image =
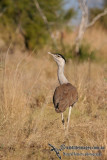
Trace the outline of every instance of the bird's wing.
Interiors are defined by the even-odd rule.
[[[56,112],[64,112],[68,106],[69,107],[71,105],[73,105],[76,101],[77,96],[77,92],[75,87],[68,83],[69,84],[65,84],[58,86],[60,87],[57,87],[54,93],[53,100],[53,101],[55,108]]]

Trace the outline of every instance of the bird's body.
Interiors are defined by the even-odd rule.
[[[74,104],[77,102],[78,98],[78,94],[76,88],[71,84],[69,82],[65,76],[64,73],[64,66],[66,61],[64,57],[60,54],[53,54],[49,52],[47,52],[51,55],[52,55],[58,66],[58,79],[60,84],[55,90],[53,97],[53,101],[55,109],[55,110],[57,113],[61,113],[62,121],[62,122],[64,126],[64,130],[65,128],[63,113],[66,109],[68,107],[69,107],[68,122],[67,127],[67,131],[68,129],[70,119],[71,111],[71,110]]]
[[[61,113],[65,111],[67,107],[68,107],[72,106],[73,108],[73,105],[77,102],[78,98],[78,94],[76,89],[72,84],[68,83],[64,84],[63,84],[57,87],[55,90],[53,97],[53,101],[55,109],[55,110],[57,113]]]

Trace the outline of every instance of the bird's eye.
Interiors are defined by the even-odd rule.
[[[57,57],[60,57],[58,54]]]

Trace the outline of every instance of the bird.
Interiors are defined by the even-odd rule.
[[[69,110],[67,122],[67,132],[68,130],[70,119],[71,111],[74,105],[78,100],[78,93],[76,87],[71,84],[67,79],[64,74],[64,68],[66,61],[66,60],[63,55],[62,55],[58,53],[54,53],[48,52],[48,54],[52,56],[54,60],[57,64],[58,68],[57,72],[58,80],[60,85],[57,87],[56,88],[53,95],[53,102],[55,110],[57,113],[61,113],[62,124],[64,125],[64,130],[65,128],[65,123],[63,113],[69,106]]]

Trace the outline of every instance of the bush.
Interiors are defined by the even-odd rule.
[[[80,47],[78,58],[81,62],[82,61],[89,60],[87,59],[95,60],[95,55],[96,51],[91,49],[90,45],[87,43],[82,43]],[[66,52],[64,56],[67,58],[65,59],[73,59],[71,58],[76,59],[77,59],[77,57],[76,57],[74,52],[75,50],[75,45],[71,48],[70,46],[66,46]]]
[[[0,0],[0,13],[4,12],[3,13],[3,14],[0,18],[0,29],[3,28],[4,28],[5,31],[8,31],[11,38],[12,40],[12,34],[16,32],[17,28],[22,36],[23,36],[26,48],[30,49],[39,48],[43,47],[48,41],[50,36],[49,34],[48,27],[51,27],[52,32],[54,28],[60,26],[65,22],[67,23],[68,20],[71,19],[72,16],[74,16],[74,9],[67,10],[65,11],[62,6],[62,0],[56,0],[58,1],[52,0],[45,0],[47,1],[42,0],[38,0],[40,7],[41,8],[49,23],[52,22],[52,25],[51,26],[47,26],[44,22],[44,21],[36,7],[34,1],[26,0],[19,0],[15,2],[14,0]],[[6,36],[8,35],[6,34],[5,34]]]
[[[95,58],[95,50],[91,50],[91,48],[89,44],[84,44],[86,43],[83,44],[80,46],[79,57],[80,60],[88,60],[89,59],[94,60]]]

